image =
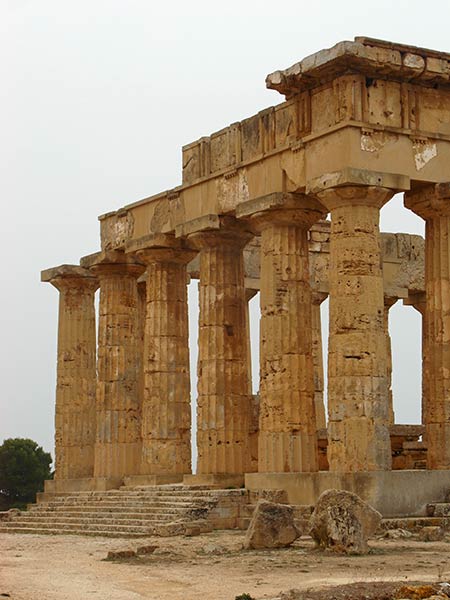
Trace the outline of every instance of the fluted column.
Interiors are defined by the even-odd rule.
[[[450,469],[450,244],[450,183],[442,183],[405,194],[405,206],[424,218],[426,223],[425,238],[425,261],[426,315],[425,321],[426,351],[424,371],[427,390],[423,419],[426,429],[427,453],[427,468],[432,469]]]
[[[322,338],[321,315],[321,305],[328,295],[320,292],[312,292],[312,314],[311,318],[312,336],[312,350],[314,373],[314,398],[316,418],[316,424],[317,430],[326,429],[326,421],[324,399],[324,380],[323,361]]]
[[[55,479],[75,479],[92,477],[94,471],[95,413],[96,365],[96,345],[94,295],[99,283],[89,271],[77,266],[64,265],[59,267],[41,272],[41,280],[50,283],[59,290],[58,350],[55,419]]]
[[[329,291],[330,305],[328,371],[328,456],[330,471],[343,472],[386,470],[391,469],[391,455],[389,431],[389,412],[386,341],[384,322],[384,301],[381,253],[379,229],[379,210],[393,194],[391,190],[375,187],[346,186],[324,190],[318,196],[331,212]]]
[[[248,202],[238,207],[237,215],[249,219],[255,229],[261,232],[261,287],[260,298],[261,306],[260,339],[260,402],[259,459],[258,472],[313,472],[318,470],[312,341],[312,307],[309,266],[308,228],[322,217],[325,211],[318,202],[303,195],[279,193]]]
[[[410,294],[407,299],[402,300],[404,305],[411,306],[421,314],[422,324],[421,333],[422,343],[422,391],[421,414],[422,416],[421,421],[424,426],[426,422],[427,412],[426,408],[430,385],[429,372],[428,332],[427,323],[426,294],[423,292]],[[423,438],[426,439],[426,431]]]
[[[197,413],[197,445],[198,451],[197,474],[241,474],[251,470],[249,438],[252,404],[249,376],[250,371],[249,358],[247,305],[244,280],[243,248],[251,237],[250,233],[232,218],[222,218],[217,229],[208,229],[192,233],[188,237],[189,243],[200,249],[199,322],[198,388]]]
[[[143,363],[144,381],[144,390],[142,412],[142,474],[155,475],[179,475],[191,473],[191,429],[190,384],[188,333],[187,264],[197,255],[194,251],[184,248],[181,242],[170,235],[150,236],[135,245],[138,257],[147,267],[147,285]]]
[[[144,272],[144,267],[133,258],[121,252],[108,252],[84,259],[83,264],[90,266],[92,272],[96,274],[100,282],[97,378],[97,427],[94,476],[100,478],[121,478],[139,473],[141,454],[141,406],[139,390],[140,338],[138,314],[139,306],[137,284],[137,278]]]
[[[387,375],[388,403],[389,401],[389,421],[390,425],[395,425],[395,416],[393,404],[392,377],[392,353],[391,338],[389,330],[389,312],[392,306],[396,303],[398,299],[385,296],[384,299],[384,327],[386,339],[386,353]]]

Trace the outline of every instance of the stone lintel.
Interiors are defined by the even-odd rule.
[[[288,97],[319,86],[340,76],[352,73],[361,73],[370,78],[380,78],[397,81],[418,83],[424,85],[438,84],[442,87],[450,87],[450,54],[366,37],[358,37],[353,41],[341,41],[331,48],[322,50],[307,57],[284,70],[278,70],[268,75],[266,79],[267,88],[276,90]]]
[[[96,266],[113,264],[114,265],[134,265],[139,264],[135,256],[116,250],[111,250],[109,251],[101,251],[81,258],[80,263],[82,267],[89,269]]]
[[[137,253],[144,250],[151,249],[166,249],[166,248],[179,250],[183,248],[182,241],[175,238],[174,234],[160,233],[152,233],[138,238],[127,243],[125,252],[128,254],[131,253]]]
[[[251,217],[257,213],[282,209],[309,208],[310,204],[316,206],[314,199],[309,199],[304,194],[300,194],[287,192],[275,192],[244,202],[238,205],[236,209],[236,214],[237,218],[246,218]]]
[[[51,282],[55,279],[68,278],[86,278],[92,280],[96,280],[95,276],[89,270],[77,265],[70,265],[65,264],[54,267],[41,271],[41,282]]]
[[[221,230],[221,217],[217,214],[209,214],[204,216],[191,220],[177,226],[175,230],[175,234],[177,238],[185,237],[191,234],[203,231],[216,230]]]
[[[409,177],[399,174],[385,173],[348,167],[343,170],[324,174],[307,182],[306,189],[306,193],[316,194],[331,188],[349,186],[372,186],[385,188],[394,190],[398,192],[407,191],[410,189],[410,181]]]
[[[420,187],[411,191],[404,195],[404,203],[405,207],[411,210],[424,219],[426,219],[450,215],[450,182],[443,182]]]
[[[403,305],[407,306],[411,306],[417,309],[418,311],[418,307],[425,307],[426,303],[426,292],[424,291],[415,293],[411,293],[405,298],[403,298]]]

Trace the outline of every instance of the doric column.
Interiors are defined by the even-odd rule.
[[[346,186],[324,190],[317,195],[331,213],[329,291],[330,305],[328,371],[328,456],[330,471],[343,472],[386,470],[391,469],[391,455],[389,429],[389,412],[387,372],[386,339],[384,325],[384,301],[381,251],[379,229],[379,209],[393,196],[393,191],[384,188],[357,186]]]
[[[250,320],[249,303],[259,290],[258,289],[245,287],[246,309],[246,329],[245,334],[247,341],[248,386],[248,392],[251,399],[251,407],[249,429],[249,452],[250,458],[247,472],[258,472],[258,448],[259,426],[259,394],[253,395],[252,376],[252,359],[251,350],[250,327]]]
[[[384,328],[386,339],[386,354],[387,376],[388,402],[389,402],[389,421],[390,425],[395,425],[395,416],[393,404],[392,377],[392,355],[391,338],[389,330],[389,312],[391,307],[397,302],[398,298],[393,298],[386,296],[384,298]]]
[[[312,314],[311,318],[312,334],[312,351],[314,371],[314,398],[316,418],[316,424],[317,430],[326,429],[326,421],[324,399],[324,382],[323,359],[322,340],[321,317],[321,304],[328,296],[328,294],[314,291],[312,294]]]
[[[312,472],[318,470],[311,323],[312,311],[307,232],[311,225],[322,217],[325,211],[317,201],[300,194],[278,193],[238,205],[237,215],[249,219],[255,229],[261,232],[261,272],[260,395],[259,466],[259,472]]]
[[[429,385],[430,387],[429,372],[428,331],[427,324],[426,296],[425,292],[421,292],[417,293],[411,293],[407,298],[403,300],[403,305],[411,306],[421,314],[422,322],[422,392],[421,421],[423,425],[425,425],[427,416],[427,399],[429,395]],[[423,438],[426,439],[426,431]]]
[[[197,474],[241,474],[251,470],[249,441],[252,402],[249,378],[250,368],[249,359],[247,304],[244,281],[243,248],[252,235],[232,217],[222,217],[212,221],[208,219],[189,226],[188,242],[200,250],[198,385],[197,416],[197,447],[198,451]]]
[[[144,385],[142,412],[142,475],[179,475],[191,473],[191,428],[190,381],[188,334],[187,265],[197,253],[187,248],[174,235],[156,234],[137,240],[131,244],[129,249],[135,251],[140,259],[147,267],[147,283],[143,361]]]
[[[78,266],[64,265],[41,272],[41,280],[50,283],[59,290],[58,354],[55,423],[55,479],[75,479],[92,477],[94,472],[94,453],[95,435],[96,345],[94,295],[98,285],[97,279],[88,271]]]
[[[425,367],[427,391],[424,418],[427,446],[427,468],[432,469],[450,469],[450,248],[449,244],[450,228],[450,183],[442,183],[405,194],[405,206],[426,220],[425,243],[426,333],[426,356]]]
[[[143,273],[144,267],[133,258],[117,251],[98,253],[81,261],[84,266],[89,266],[92,272],[96,274],[100,282],[97,378],[97,431],[95,453],[94,477],[118,478],[139,473],[141,454],[141,409],[139,387],[140,340],[139,335],[137,278]]]

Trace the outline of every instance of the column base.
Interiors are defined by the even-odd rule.
[[[177,483],[182,483],[184,475],[182,474],[152,474],[150,475],[140,475],[130,476],[124,477],[124,484],[129,487],[140,486],[151,486],[168,484]]]
[[[245,475],[245,482],[247,490],[274,489],[282,489],[287,492],[289,504],[315,504],[321,493],[330,489],[336,489],[347,490],[355,493],[379,511],[386,518],[426,515],[426,504],[434,502],[444,502],[450,486],[450,470],[431,471],[419,470],[404,470],[400,471],[378,471],[351,473],[335,473],[329,472],[307,473],[251,473]]]
[[[196,486],[213,486],[223,488],[239,488],[244,487],[244,474],[191,474],[183,476],[183,485]]]

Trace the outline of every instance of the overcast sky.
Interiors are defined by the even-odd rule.
[[[1,338],[0,353],[0,442],[7,437],[30,437],[52,451],[58,292],[48,284],[39,283],[39,270],[63,263],[77,263],[80,257],[99,249],[99,215],[181,183],[181,146],[284,100],[278,93],[265,89],[265,76],[276,69],[285,68],[309,54],[361,34],[450,52],[450,6],[447,0],[347,1],[228,1],[153,2],[146,0],[0,0],[0,180],[1,192],[0,241],[3,260],[0,301]],[[397,303],[391,311],[393,345],[395,406],[398,422],[417,422],[420,414],[420,322],[418,313]],[[423,234],[422,221],[404,209],[398,197],[382,210],[382,229]],[[257,326],[257,306],[252,302],[253,343]],[[195,317],[191,317],[193,362],[195,358]]]

